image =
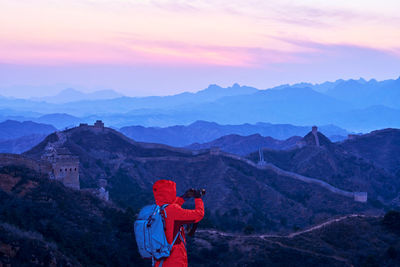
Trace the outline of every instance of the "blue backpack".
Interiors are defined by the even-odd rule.
[[[154,267],[155,260],[160,260],[158,259],[169,257],[172,247],[179,236],[184,244],[185,243],[180,231],[179,230],[172,243],[173,244],[169,244],[166,238],[165,231],[165,221],[161,213],[164,213],[165,218],[167,218],[167,214],[165,210],[168,204],[160,206],[153,204],[144,207],[140,212],[134,225],[135,236],[140,255],[144,258],[152,258],[152,262]],[[159,266],[162,267],[163,259]]]

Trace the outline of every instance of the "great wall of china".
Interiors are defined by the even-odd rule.
[[[5,166],[14,165],[18,165],[25,166],[28,168],[35,170],[36,172],[46,174],[50,172],[52,168],[50,163],[46,162],[39,162],[35,160],[28,158],[18,154],[14,154],[2,153],[0,155],[0,167]]]
[[[271,163],[268,163],[264,161],[260,164],[255,163],[249,159],[236,155],[221,151],[217,152],[209,152],[213,154],[218,154],[241,161],[258,169],[265,170],[271,170],[279,175],[292,178],[306,183],[315,184],[324,188],[328,190],[333,193],[347,197],[353,198],[356,202],[367,202],[367,192],[351,192],[340,189],[322,180],[314,178],[304,176],[299,174],[284,170]]]
[[[246,158],[233,154],[221,151],[218,149],[214,148],[209,150],[193,151],[192,156],[201,156],[207,154],[207,152],[212,155],[217,155],[225,157],[234,159],[242,162],[255,168],[262,170],[271,170],[279,175],[292,178],[306,183],[313,184],[320,186],[328,190],[333,193],[343,196],[351,198],[358,202],[367,202],[367,192],[352,192],[343,190],[336,187],[322,180],[314,178],[304,176],[299,174],[284,170],[271,163],[265,162],[261,164],[256,163]],[[182,159],[182,157],[176,156],[165,156],[161,157],[137,157],[134,159],[143,162],[158,160],[173,160],[178,161]],[[198,158],[187,158],[186,161],[194,161],[198,160]]]
[[[80,189],[79,182],[79,159],[66,151],[59,153],[65,149],[63,146],[66,140],[66,136],[64,132],[56,132],[58,139],[57,141],[48,143],[45,149],[46,153],[42,156],[42,160],[36,161],[25,157],[21,155],[9,154],[0,154],[0,166],[18,164],[27,166],[39,172],[49,174],[50,178],[61,180],[67,186],[76,189]],[[260,149],[260,162],[256,163],[246,158],[233,154],[221,151],[219,148],[214,148],[196,151],[191,151],[179,148],[173,148],[165,145],[146,143],[138,143],[111,129],[104,128],[104,124],[99,120],[92,126],[85,124],[81,124],[77,129],[92,129],[95,131],[102,131],[109,130],[114,132],[121,136],[126,140],[137,145],[147,148],[162,148],[188,155],[187,160],[194,161],[200,159],[196,156],[208,155],[217,155],[237,160],[260,170],[271,170],[279,175],[287,177],[311,184],[315,184],[328,190],[333,193],[346,197],[352,198],[358,202],[367,202],[368,195],[367,192],[351,192],[340,189],[322,180],[305,176],[292,172],[284,170],[271,163],[265,162]],[[182,156],[165,156],[163,157],[137,157],[136,160],[143,162],[157,160],[181,160]],[[317,129],[313,127],[313,134],[316,139],[316,145],[319,146]]]
[[[0,153],[0,167],[14,165],[24,166],[32,169],[38,172],[38,173],[48,175],[49,179],[53,179],[62,182],[65,186],[76,190],[80,190],[79,169],[80,166],[79,157],[72,155],[68,149],[64,145],[67,140],[67,134],[63,131],[57,131],[55,133],[58,139],[52,142],[49,141],[44,149],[44,153],[39,160],[32,159],[18,154],[8,154]],[[106,180],[100,178],[99,184],[99,188],[94,188],[84,189],[84,191],[88,191],[102,199],[109,200],[109,196],[108,192],[105,188],[107,184]],[[92,127],[86,124],[81,124],[79,128],[89,127],[96,131],[100,131],[104,130],[104,125],[101,121],[97,121]]]

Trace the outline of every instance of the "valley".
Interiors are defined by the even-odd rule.
[[[214,253],[235,254],[234,258],[242,267],[262,260],[278,266],[291,263],[291,257],[302,258],[311,264],[328,264],[332,266],[350,265],[370,260],[368,255],[363,254],[353,257],[336,247],[326,251],[314,246],[320,236],[314,232],[328,233],[345,226],[363,224],[371,228],[370,238],[381,236],[381,232],[385,231],[385,244],[372,249],[374,260],[383,258],[389,262],[396,262],[396,258],[388,258],[381,253],[390,248],[395,251],[399,249],[394,234],[374,225],[391,209],[400,209],[396,201],[400,190],[397,175],[397,169],[383,161],[375,161],[365,147],[365,139],[378,135],[382,138],[397,138],[397,131],[385,130],[337,143],[333,143],[321,133],[317,132],[318,142],[311,131],[296,142],[294,147],[287,150],[262,149],[265,162],[260,161],[259,152],[243,156],[229,153],[215,147],[196,150],[177,148],[161,144],[137,142],[110,128],[105,127],[100,121],[93,125],[84,125],[50,134],[36,146],[20,155],[0,154],[1,181],[0,186],[4,198],[22,199],[16,211],[27,205],[43,205],[40,203],[63,203],[71,197],[78,199],[87,198],[77,208],[86,203],[93,205],[103,205],[125,217],[124,227],[131,225],[135,214],[145,205],[153,202],[152,185],[157,179],[170,179],[176,182],[179,195],[187,188],[205,188],[207,192],[205,198],[206,215],[195,238],[189,240],[192,266],[213,266],[205,260]],[[31,253],[45,253],[51,249],[54,256],[53,260],[76,266],[80,256],[59,245],[65,235],[56,230],[61,239],[57,239],[47,228],[40,228],[41,215],[36,218],[32,215],[26,216],[38,224],[33,229],[19,220],[17,214],[6,212],[8,203],[0,213],[2,225],[0,231],[7,242],[5,246],[15,250],[17,246],[31,246],[32,241],[38,244],[36,250],[31,249]],[[65,157],[76,157],[79,161],[78,190],[70,189],[72,180],[58,182],[59,176],[54,169],[68,162]],[[92,205],[87,212],[95,212],[103,221],[113,218],[104,211],[100,213]],[[123,242],[130,242],[129,246],[135,246],[130,227],[124,229],[126,237]],[[340,179],[339,173],[345,173],[347,167],[357,171]],[[50,212],[59,213],[65,204],[57,204]],[[7,253],[7,261],[11,262],[13,256],[20,260],[21,255]],[[128,253],[126,257],[132,257],[140,264],[139,256]],[[48,248],[47,242],[57,243],[57,248]],[[358,198],[358,192],[366,192],[366,198]],[[61,195],[52,189],[46,192],[48,186],[62,191]],[[33,231],[38,233],[31,236],[23,231]],[[184,207],[190,208],[194,204],[189,201]],[[72,221],[77,225],[87,221]],[[11,235],[4,229],[14,229]],[[396,162],[396,148],[392,153]],[[320,175],[332,172],[332,176]],[[364,153],[369,159],[361,158]],[[88,228],[89,233],[96,228]],[[362,141],[358,147],[358,139]],[[55,161],[47,161],[53,157]],[[89,247],[87,253],[92,253]]]

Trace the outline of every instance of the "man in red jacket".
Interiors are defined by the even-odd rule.
[[[163,260],[162,267],[188,267],[187,254],[185,246],[186,241],[183,226],[184,224],[195,223],[199,222],[204,217],[204,205],[199,192],[188,191],[181,197],[176,197],[176,183],[168,180],[158,180],[153,186],[153,193],[155,198],[156,204],[160,206],[165,204],[169,204],[165,209],[166,214],[165,221],[165,232],[167,240],[170,244],[172,243],[174,238],[180,230],[184,242],[178,237],[172,248],[170,256]],[[185,201],[184,198],[192,196],[195,198],[195,209],[193,210],[184,209],[181,207]],[[158,267],[161,261],[162,260],[156,262],[155,266]]]

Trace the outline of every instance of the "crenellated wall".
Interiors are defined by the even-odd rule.
[[[52,171],[52,167],[50,163],[43,161],[38,161],[25,157],[21,155],[17,154],[0,153],[0,167],[14,165],[21,166],[25,166],[34,170],[40,173],[47,174]]]

